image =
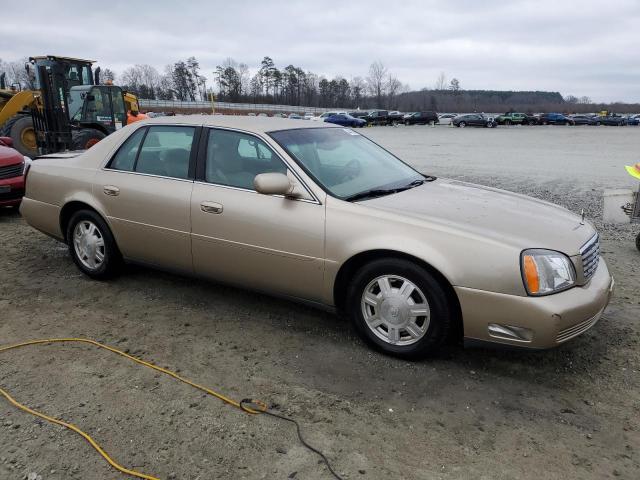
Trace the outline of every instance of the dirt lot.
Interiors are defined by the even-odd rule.
[[[92,337],[169,368],[236,398],[255,395],[301,421],[307,438],[326,452],[347,479],[637,479],[640,471],[640,253],[634,249],[632,227],[601,225],[601,188],[633,186],[621,166],[639,157],[640,128],[540,127],[486,130],[416,127],[380,127],[363,132],[425,171],[510,189],[557,202],[577,212],[584,208],[601,230],[604,255],[617,281],[616,295],[599,324],[587,334],[556,350],[536,354],[451,347],[429,362],[409,363],[370,352],[345,324],[332,315],[271,298],[205,282],[133,267],[115,281],[104,283],[87,280],[73,265],[64,246],[30,229],[16,213],[0,212],[0,345],[38,338],[70,336]],[[265,417],[251,417],[173,381],[109,354],[84,346],[36,346],[1,355],[0,385],[25,404],[72,422],[91,433],[119,462],[164,479],[328,479],[326,469],[298,443],[291,426]],[[0,400],[0,479],[23,479],[34,473],[45,479],[122,479],[79,436],[23,413]]]

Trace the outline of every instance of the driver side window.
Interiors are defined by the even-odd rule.
[[[267,144],[258,138],[244,133],[229,130],[209,129],[205,169],[205,181],[210,183],[254,190],[253,182],[256,175],[263,173],[287,173],[287,167],[273,152]]]

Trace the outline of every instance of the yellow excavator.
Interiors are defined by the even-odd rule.
[[[147,118],[139,112],[138,98],[114,85],[100,85],[99,70],[92,71],[93,61],[73,58],[47,55],[48,56],[31,57],[25,67],[30,78],[36,86],[36,90],[22,90],[18,84],[6,85],[4,74],[0,76],[0,136],[12,137],[14,148],[24,155],[32,157],[40,154],[53,153],[65,150],[77,150],[89,148],[107,135],[135,120]]]

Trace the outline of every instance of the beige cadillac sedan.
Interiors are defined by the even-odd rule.
[[[333,125],[273,118],[192,116],[155,119],[136,123],[109,136],[87,152],[59,154],[36,160],[29,173],[21,212],[31,226],[68,244],[71,256],[80,270],[92,278],[111,278],[124,262],[135,262],[296,299],[343,312],[366,341],[385,352],[408,358],[420,357],[436,350],[446,339],[459,334],[468,342],[535,348],[554,347],[588,330],[597,322],[609,300],[614,282],[599,252],[598,234],[588,222],[558,206],[512,193],[421,174],[358,132]]]

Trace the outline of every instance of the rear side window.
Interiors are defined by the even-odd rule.
[[[120,148],[112,160],[108,168],[125,171],[133,171],[138,150],[146,129],[144,128],[140,128],[129,137]]]
[[[154,175],[184,179],[188,178],[190,156],[196,127],[166,126],[153,126],[149,129],[139,153],[134,170],[136,172]]]

